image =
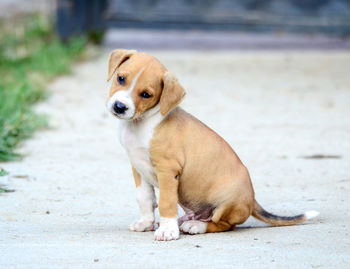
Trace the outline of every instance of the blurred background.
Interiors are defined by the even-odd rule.
[[[225,48],[236,46],[243,48],[260,47],[291,47],[295,46],[312,47],[333,47],[338,46],[349,47],[347,38],[350,33],[350,0],[344,0],[189,0],[172,1],[168,0],[127,0],[35,0],[31,1],[11,0],[0,0],[0,17],[4,20],[16,17],[17,19],[25,14],[36,13],[52,17],[59,36],[63,41],[77,35],[86,34],[97,41],[102,41],[110,46],[113,42],[125,46],[135,38],[133,30],[148,29],[137,36],[141,43],[133,44],[138,46],[166,48],[206,47]],[[158,37],[161,30],[163,38],[154,43],[150,31]],[[326,35],[334,40],[325,40]],[[176,33],[175,37],[171,37],[170,33]],[[232,33],[237,33],[233,38]],[[301,36],[307,39],[302,40]]]
[[[350,1],[346,0],[207,0],[182,0],[178,1],[164,0],[134,0],[128,1],[118,0],[84,1],[60,0],[56,2],[57,8],[57,27],[60,37],[64,39],[78,33],[89,33],[99,39],[106,33],[105,45],[120,47],[156,48],[236,48],[317,47],[349,47],[349,43],[344,40],[350,33]],[[131,29],[146,29],[149,31],[142,31],[132,32]],[[332,41],[321,37],[326,35],[333,37]],[[303,35],[304,40],[295,34]]]

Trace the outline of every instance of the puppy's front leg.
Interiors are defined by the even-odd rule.
[[[179,230],[177,217],[178,213],[177,211],[178,195],[178,180],[176,176],[171,173],[161,173],[163,172],[157,174],[158,181],[159,185],[159,204],[160,224],[158,228],[155,233],[155,240],[162,241],[167,241],[177,239],[179,238]]]
[[[136,231],[140,232],[147,231],[154,231],[154,210],[156,207],[155,195],[154,191],[154,187],[142,179],[137,171],[133,167],[132,169],[136,187],[136,196],[139,207],[141,214],[141,218],[137,221],[133,223],[129,227],[131,231]]]

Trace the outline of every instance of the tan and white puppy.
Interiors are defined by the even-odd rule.
[[[141,213],[141,218],[129,226],[132,231],[153,231],[155,223],[154,211],[157,206],[154,187],[159,187],[159,202],[160,224],[155,233],[155,240],[171,240],[179,238],[179,229],[185,233],[194,234],[232,230],[239,224],[245,222],[250,215],[272,225],[293,225],[319,215],[317,211],[309,211],[300,215],[288,217],[277,216],[267,212],[255,201],[253,188],[248,171],[227,142],[203,123],[183,110],[178,106],[185,96],[185,91],[173,74],[169,72],[157,59],[147,54],[131,50],[115,50],[110,54],[108,66],[108,81],[114,76],[107,104],[109,111],[120,120],[119,138],[129,157],[137,190],[137,200]],[[178,203],[184,210],[186,215],[178,219]]]

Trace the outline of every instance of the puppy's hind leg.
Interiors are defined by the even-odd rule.
[[[196,220],[189,220],[191,221],[186,221],[181,225],[180,230],[185,233],[192,234],[201,234],[206,233],[221,232],[234,229],[234,226],[225,221],[220,220],[220,221],[216,223],[212,221],[207,222]]]
[[[204,220],[191,220],[183,222],[181,226],[180,225],[180,230],[185,233],[192,234],[199,234],[211,232],[219,232],[226,231],[231,229],[231,225],[227,222],[222,220],[222,217],[225,212],[228,206],[224,204],[216,209],[213,216],[208,219]]]
[[[206,232],[208,233],[221,232],[225,231],[232,230],[236,227],[235,226],[225,221],[221,220],[220,221],[216,223],[212,221],[208,222],[207,228]]]
[[[241,224],[250,216],[251,212],[251,208],[244,204],[234,206],[226,205],[222,206],[215,211],[214,215],[211,220],[207,222],[198,220],[194,220],[186,221],[181,225],[180,230],[185,233],[194,234],[208,233],[221,232],[235,229],[236,224]]]
[[[202,234],[206,232],[207,228],[208,222],[206,222],[198,220],[187,220],[189,221],[185,221],[181,224],[180,229],[183,233],[194,234]]]

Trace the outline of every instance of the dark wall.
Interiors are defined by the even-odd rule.
[[[350,0],[238,0],[234,1],[226,0],[179,0],[175,1],[169,0],[131,0],[127,1],[119,0],[110,0],[108,3],[108,9],[105,15],[110,20],[110,24],[115,26],[130,27],[178,28],[195,28],[233,30],[271,31],[289,31],[343,33],[348,33],[350,26]]]
[[[108,2],[108,9],[105,15],[109,20],[109,25],[124,27],[178,28],[190,28],[257,31],[283,31],[306,32],[325,32],[339,34],[344,34],[349,33],[350,23],[350,0],[344,0],[238,0],[234,1],[226,0],[180,0],[176,1],[166,0],[131,0],[127,1],[119,0],[112,0]]]
[[[326,33],[332,35],[350,35],[350,0],[230,0],[98,0],[58,0],[57,22],[60,35],[64,38],[75,33],[100,31],[109,27],[129,28],[184,29],[203,29],[210,30],[214,29],[225,30],[265,32],[275,31],[306,33]]]

